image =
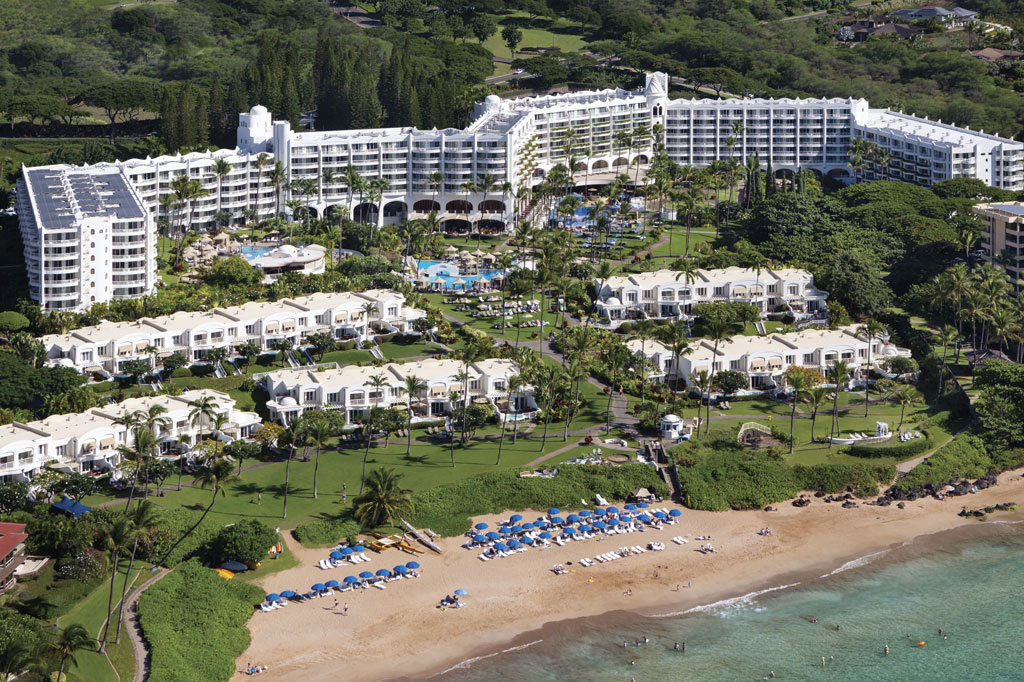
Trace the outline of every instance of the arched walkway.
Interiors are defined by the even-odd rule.
[[[468,234],[471,229],[471,225],[469,221],[461,218],[450,218],[442,222],[443,231],[450,234]]]
[[[593,172],[607,171],[609,167],[609,162],[604,160],[595,161],[592,165],[591,170]]]
[[[484,219],[477,221],[476,228],[481,234],[501,234],[505,232],[505,226],[504,222],[500,220]]]
[[[845,179],[850,177],[850,174],[848,170],[844,168],[836,168],[828,171],[827,176],[840,179]]]
[[[384,205],[384,218],[390,217],[403,216],[406,214],[407,210],[405,202],[401,201],[390,201]]]
[[[353,213],[353,219],[358,222],[362,222],[366,223],[371,222],[375,222],[378,212],[378,208],[376,204],[369,202],[365,202],[355,206]]]
[[[423,213],[428,213],[432,210],[436,212],[440,212],[440,205],[437,201],[431,200],[419,200],[414,203],[413,210],[414,212]]]
[[[645,155],[641,154],[634,159],[634,163],[641,165],[645,165],[649,164],[649,158]]]
[[[617,170],[623,168],[628,167],[629,163],[625,157],[619,157],[614,160],[612,164],[613,168]]]
[[[504,213],[505,209],[505,206],[503,202],[496,200],[487,200],[479,203],[478,207],[481,212],[486,213]]]
[[[575,164],[574,172],[583,172],[587,171],[587,165],[585,162],[581,161]]]
[[[447,202],[445,210],[450,213],[465,214],[467,215],[472,212],[473,208],[471,203],[465,200],[454,200]]]

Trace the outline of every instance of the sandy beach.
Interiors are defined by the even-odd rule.
[[[696,512],[684,509],[678,522],[661,530],[580,541],[484,562],[457,537],[443,541],[444,553],[417,555],[423,577],[388,584],[386,590],[368,589],[340,594],[336,611],[333,598],[293,604],[270,613],[256,612],[250,622],[252,645],[239,659],[239,669],[248,663],[270,666],[259,679],[304,682],[338,679],[342,671],[346,680],[423,679],[465,660],[506,648],[548,623],[618,611],[658,614],[676,612],[754,591],[825,575],[852,560],[902,544],[917,537],[985,522],[956,516],[963,506],[973,509],[1003,502],[1024,502],[1024,479],[1018,471],[1001,474],[998,485],[977,494],[940,501],[929,498],[906,503],[906,509],[862,505],[852,510],[816,499],[805,509],[781,502],[775,511]],[[329,550],[303,548],[291,538],[286,541],[302,565],[267,577],[262,585],[268,592],[301,588],[364,571],[391,567],[414,558],[395,550],[371,556],[370,563],[324,571],[316,566]],[[665,548],[586,568],[577,564],[581,558],[653,541],[665,543]],[[439,600],[459,587],[468,591],[465,608],[439,610]],[[712,536],[716,554],[700,554],[695,536]],[[1024,519],[1023,511],[993,514],[988,521]],[[495,525],[513,512],[475,519]],[[556,576],[550,569],[558,562],[572,572]],[[676,546],[670,539],[681,534],[691,542]],[[756,534],[764,526],[773,529],[769,537]],[[529,521],[541,513],[520,512]],[[250,679],[239,672],[235,680]]]

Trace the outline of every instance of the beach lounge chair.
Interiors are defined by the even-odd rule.
[[[372,560],[368,557],[367,557],[365,553],[361,553],[358,555],[362,561],[367,562],[371,561]]]
[[[378,581],[373,583],[373,586],[379,589],[384,590],[386,589],[386,587],[382,582]]]

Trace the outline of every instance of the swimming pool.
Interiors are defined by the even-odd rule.
[[[465,289],[469,289],[475,281],[482,279],[489,281],[496,276],[504,272],[499,269],[481,269],[477,275],[466,275],[460,274],[460,270],[457,264],[433,260],[417,260],[418,273],[426,272],[430,277],[430,283],[438,279],[442,280],[442,289],[463,289],[462,285],[455,286],[454,281],[461,279],[466,282]]]
[[[240,249],[240,253],[246,260],[250,261],[267,255],[277,247],[275,246],[247,246]]]

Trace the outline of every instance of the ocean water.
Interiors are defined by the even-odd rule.
[[[641,682],[687,680],[759,680],[773,672],[779,680],[890,681],[943,680],[1024,681],[1024,524],[1003,523],[952,531],[854,561],[827,575],[679,613],[670,612],[651,617],[622,613],[550,625],[525,637],[509,649],[463,663],[433,678],[447,682],[514,680],[518,682]],[[686,653],[674,651],[674,642],[686,642]],[[646,636],[650,641],[637,647],[633,642]]]

